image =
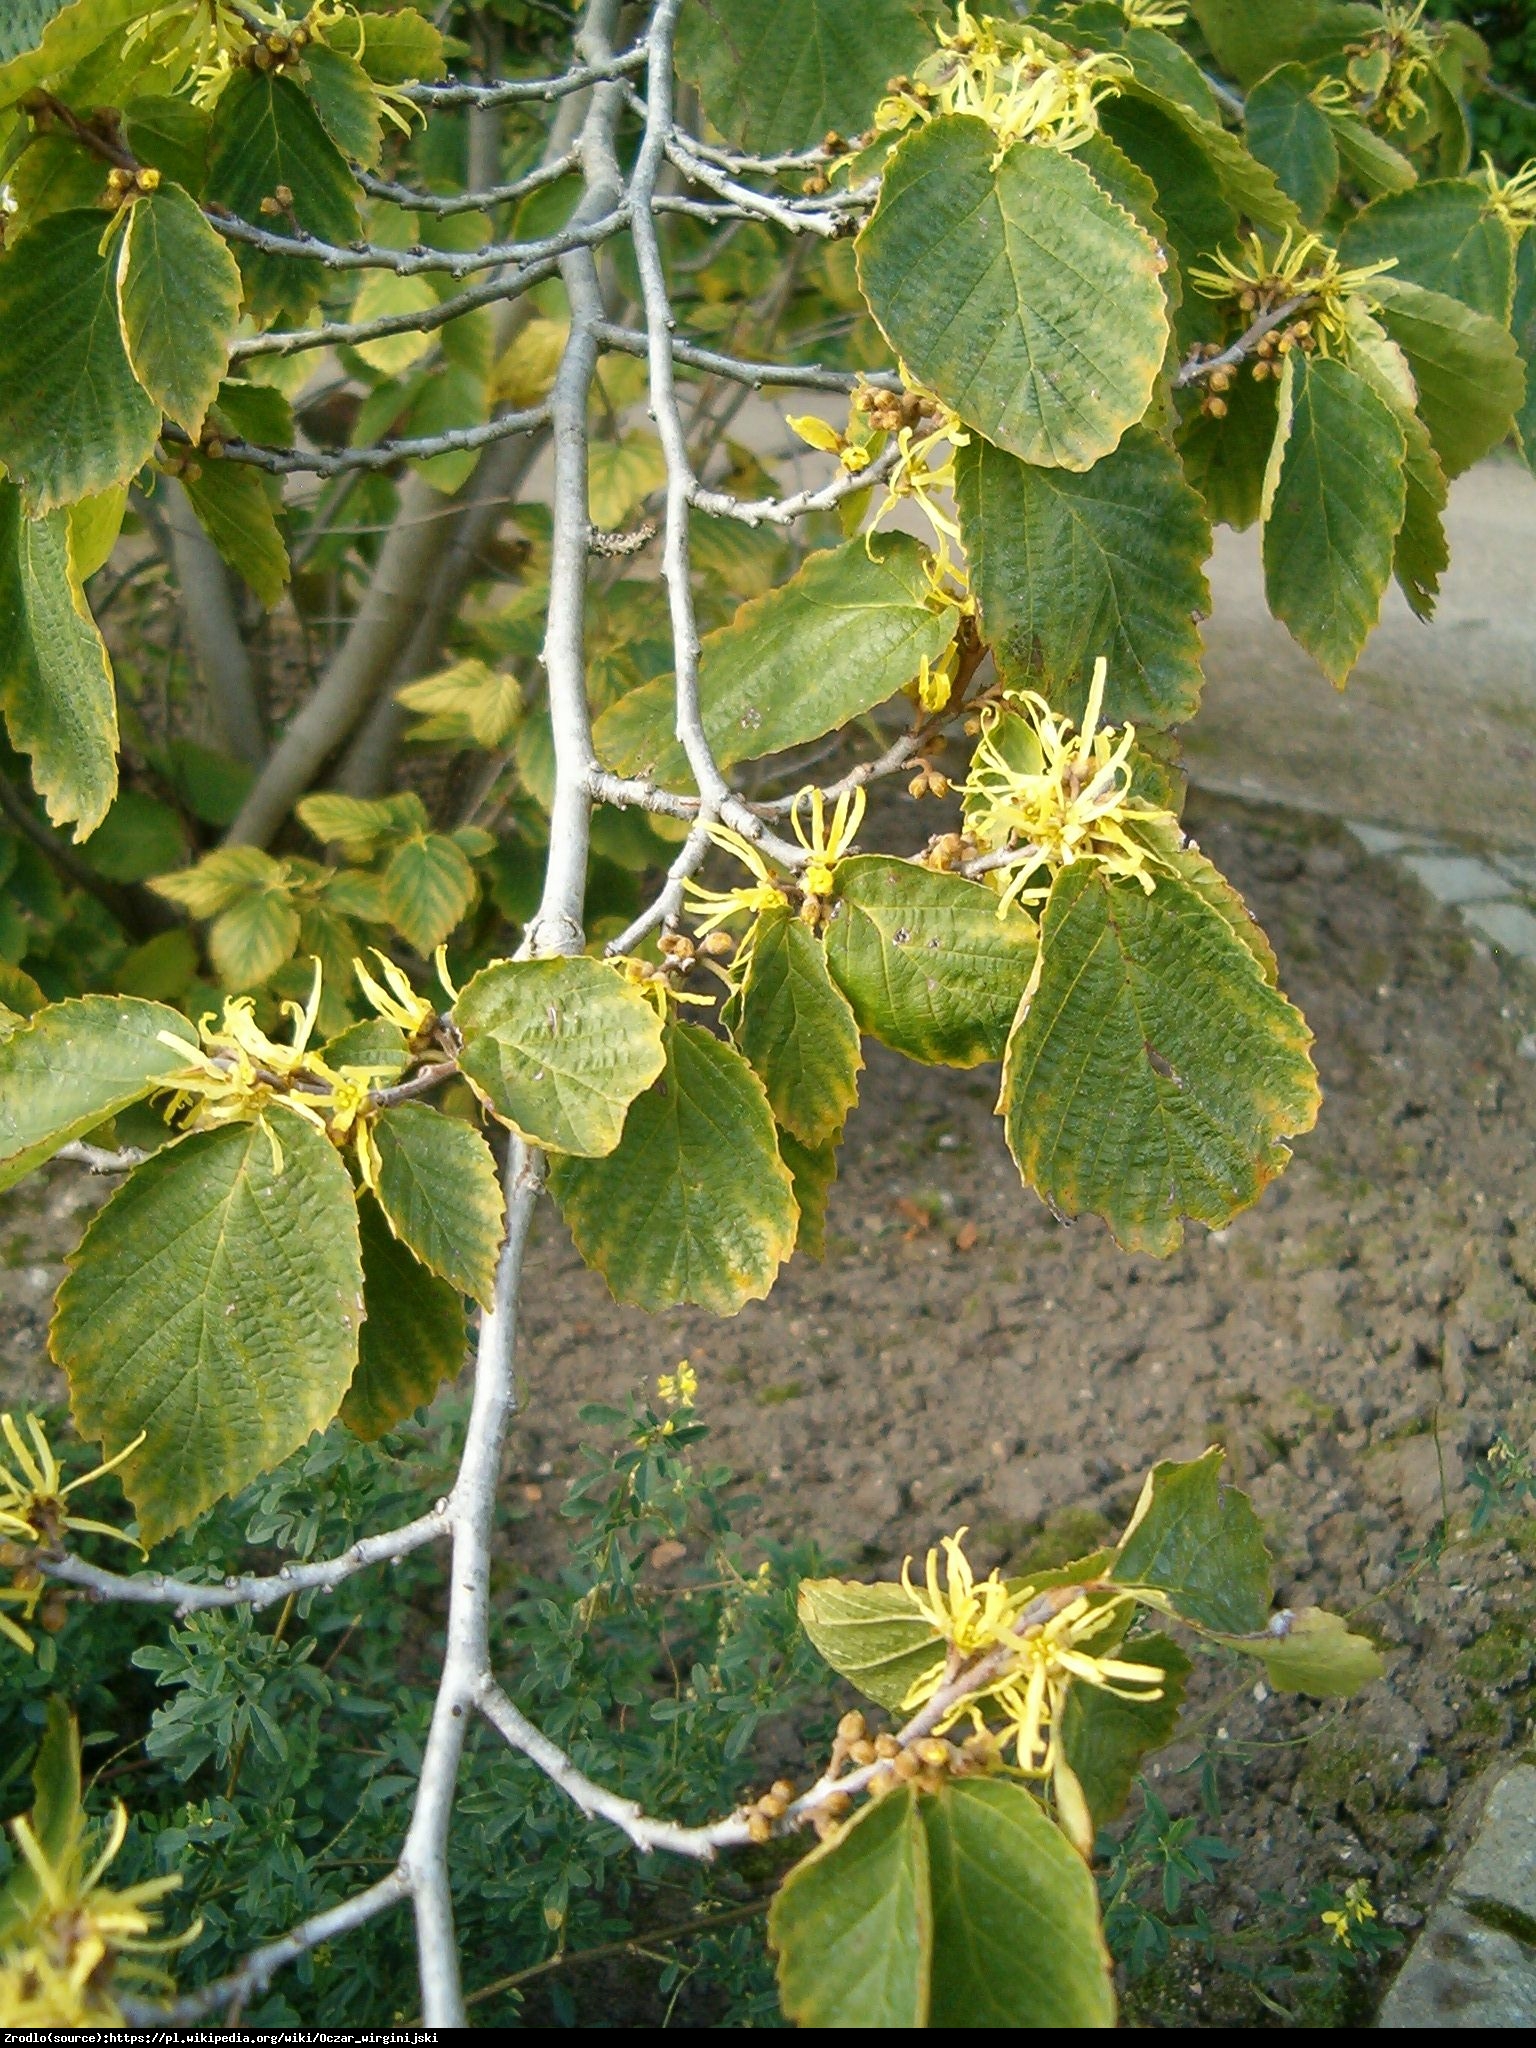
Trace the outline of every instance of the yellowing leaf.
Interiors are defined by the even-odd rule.
[[[463,990],[452,1013],[463,1038],[460,1068],[493,1113],[531,1142],[555,1151],[591,1156],[609,1153],[619,1141],[630,1105],[661,1073],[664,1063],[661,1026],[651,1002],[611,966],[597,960],[579,958],[497,962],[476,975]]]
[[[503,1200],[494,1160],[484,1139],[469,1125],[422,1103],[404,1102],[382,1112],[373,1131],[379,1161],[377,1197],[390,1228],[423,1264],[484,1306],[490,1306],[496,1258],[502,1231]]]
[[[226,370],[229,341],[240,311],[240,273],[226,243],[208,223],[199,207],[178,184],[165,183],[133,202],[120,245],[115,288],[123,338],[134,374],[162,411],[196,441]]]
[[[665,1028],[666,1073],[631,1103],[619,1146],[601,1159],[561,1159],[552,1169],[551,1186],[582,1256],[602,1273],[615,1299],[653,1310],[688,1301],[726,1316],[769,1293],[780,1266],[793,1251],[797,1218],[790,1174],[781,1161],[763,1085],[739,1053],[696,1026],[673,1022]]]
[[[568,323],[539,315],[529,321],[496,362],[492,376],[491,393],[493,400],[519,410],[529,408],[541,401],[552,387],[569,332]]]
[[[385,317],[416,315],[434,310],[439,301],[428,276],[421,274],[401,275],[385,268],[366,272],[352,307],[351,317],[354,322],[369,322]],[[357,353],[372,367],[388,378],[398,376],[427,354],[435,344],[434,334],[406,331],[355,344]]]
[[[414,741],[471,744],[491,751],[503,746],[510,737],[522,713],[522,694],[516,675],[504,670],[493,670],[485,662],[469,658],[432,676],[407,684],[396,692],[396,700],[411,710],[428,715],[407,734]]]
[[[477,887],[473,868],[462,849],[446,834],[429,833],[405,840],[392,854],[383,878],[386,911],[394,924],[419,953],[427,955],[446,939],[474,902]]]
[[[667,469],[660,442],[651,431],[634,431],[616,440],[594,440],[589,449],[589,501],[592,523],[601,530],[619,529],[650,493],[665,484]]]
[[[69,519],[64,509],[27,519],[15,486],[0,477],[0,702],[12,746],[31,757],[32,778],[55,825],[74,824],[76,840],[87,838],[105,816],[117,793],[117,722],[114,683],[108,653],[90,613],[71,552]]]

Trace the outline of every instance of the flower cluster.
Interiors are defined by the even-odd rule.
[[[340,1147],[353,1141],[363,1183],[376,1190],[379,1160],[371,1129],[376,1114],[375,1091],[381,1079],[398,1071],[397,1060],[332,1065],[310,1044],[322,999],[322,966],[317,958],[309,1000],[302,1006],[289,1000],[281,1007],[293,1030],[288,1044],[273,1039],[257,1024],[252,997],[226,997],[221,1020],[208,1013],[198,1021],[200,1045],[193,1047],[175,1033],[161,1033],[161,1042],[186,1057],[187,1065],[165,1079],[167,1121],[180,1119],[184,1129],[202,1130],[236,1122],[261,1122],[268,1135],[275,1170],[282,1170],[282,1147],[265,1113],[278,1104],[305,1119]],[[375,950],[384,982],[380,983],[360,959],[353,963],[358,982],[376,1014],[402,1032],[413,1055],[423,1050],[438,1020],[434,1003],[414,991],[400,967]],[[453,996],[441,947],[436,962],[445,990]]]
[[[988,870],[1000,893],[999,916],[1015,903],[1043,901],[1057,872],[1088,860],[1112,877],[1135,879],[1147,894],[1155,887],[1152,850],[1132,829],[1136,822],[1171,823],[1171,815],[1131,793],[1135,727],[1116,729],[1099,726],[1108,663],[1096,661],[1081,729],[1055,712],[1035,693],[1010,693],[1005,700],[1009,716],[989,707],[967,781],[961,786],[968,837],[980,851],[1008,854]]]
[[[796,796],[791,811],[793,830],[806,856],[798,878],[800,918],[818,929],[826,916],[826,901],[834,888],[836,864],[850,851],[864,816],[866,800],[862,786],[841,793],[828,819],[823,791],[809,785]],[[763,913],[784,907],[796,885],[786,877],[776,877],[760,852],[744,835],[727,826],[709,826],[709,836],[716,845],[731,853],[748,868],[754,880],[725,891],[713,890],[689,878],[684,885],[689,911],[701,918],[693,937],[706,942],[727,921],[741,914],[752,917],[754,925],[736,952],[729,979],[739,987],[750,963],[756,921]]]
[[[15,1465],[0,1456],[0,1564],[12,1568],[12,1585],[0,1590],[0,1601],[18,1604],[25,1619],[32,1619],[45,1584],[31,1553],[56,1548],[69,1531],[108,1536],[139,1548],[132,1538],[106,1523],[73,1515],[67,1504],[69,1495],[123,1463],[145,1441],[142,1433],[111,1458],[77,1479],[64,1484],[60,1467],[40,1422],[32,1414],[25,1417],[28,1444],[10,1413],[0,1414],[0,1429]],[[19,1624],[0,1611],[0,1633],[29,1654],[34,1648],[33,1640]],[[45,1609],[43,1625],[51,1625]]]
[[[1500,219],[1511,232],[1517,236],[1536,225],[1536,158],[1526,162],[1518,172],[1503,177],[1485,152],[1481,176],[1490,193],[1483,209],[1484,213]]]
[[[943,1541],[943,1585],[937,1549],[927,1554],[924,1584],[914,1585],[908,1558],[900,1582],[915,1610],[941,1640],[944,1649],[914,1681],[901,1705],[913,1713],[945,1694],[953,1695],[932,1729],[937,1736],[968,1719],[976,1736],[1013,1748],[1018,1768],[1028,1777],[1051,1780],[1063,1825],[1086,1854],[1093,1834],[1082,1792],[1065,1756],[1061,1730],[1071,1685],[1082,1682],[1125,1699],[1147,1701],[1162,1697],[1163,1670],[1115,1655],[1134,1594],[1105,1585],[1063,1586],[1037,1593],[1031,1584],[1011,1586],[994,1570],[979,1582],[963,1551],[964,1528]]]
[[[1352,1881],[1346,1889],[1341,1909],[1323,1911],[1320,1916],[1323,1925],[1329,1929],[1332,1942],[1352,1949],[1354,1931],[1376,1918],[1376,1909],[1370,1900],[1367,1881],[1363,1878]]]
[[[1245,318],[1262,317],[1295,300],[1300,332],[1292,329],[1295,344],[1318,349],[1323,355],[1348,348],[1350,301],[1370,305],[1368,285],[1395,265],[1396,258],[1349,268],[1342,267],[1337,254],[1313,234],[1298,234],[1288,228],[1278,246],[1271,249],[1257,231],[1248,235],[1234,256],[1218,251],[1211,267],[1190,269],[1191,281],[1208,297],[1233,300]],[[1292,336],[1280,333],[1273,346],[1284,354]]]
[[[1426,101],[1418,89],[1429,72],[1438,43],[1433,31],[1424,27],[1425,0],[1413,0],[1413,4],[1400,4],[1400,0],[1383,0],[1381,29],[1362,42],[1346,45],[1346,76],[1357,97],[1356,108],[1363,115],[1393,133],[1407,127],[1426,111]]]
[[[937,30],[940,49],[920,66],[913,77],[896,79],[875,113],[875,133],[896,133],[940,115],[961,114],[980,118],[991,129],[997,144],[995,164],[1017,143],[1028,142],[1070,152],[1098,132],[1097,106],[1130,71],[1126,59],[1107,53],[1070,53],[1022,28],[972,16],[964,0],[959,0],[954,31]]]

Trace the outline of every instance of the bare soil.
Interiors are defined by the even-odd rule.
[[[1365,1876],[1388,1924],[1416,1926],[1476,1808],[1478,1775],[1531,1741],[1536,1659],[1536,1516],[1515,1507],[1470,1537],[1471,1474],[1498,1432],[1526,1448],[1536,1432],[1536,1194],[1529,1168],[1536,1112],[1532,987],[1502,968],[1409,881],[1322,819],[1194,797],[1185,823],[1244,893],[1280,952],[1283,984],[1311,1020],[1327,1097],[1320,1126],[1256,1210],[1163,1263],[1123,1254],[1095,1220],[1064,1227],[1019,1184],[992,1113],[996,1074],[918,1070],[872,1047],[832,1201],[826,1262],[794,1261],[770,1300],[725,1323],[691,1311],[653,1319],[615,1306],[547,1210],[531,1258],[524,1353],[531,1396],[512,1455],[531,1513],[521,1532],[533,1557],[553,1557],[562,1479],[576,1469],[580,1404],[617,1398],[687,1355],[698,1370],[711,1451],[749,1481],[766,1531],[816,1538],[829,1559],[882,1576],[963,1522],[982,1564],[1058,1561],[1091,1547],[1128,1515],[1147,1464],[1221,1443],[1265,1522],[1283,1604],[1341,1608],[1388,1650],[1386,1681],[1344,1705],[1272,1697],[1232,1664],[1205,1667],[1188,1736],[1149,1767],[1176,1812],[1193,1810],[1199,1756],[1216,1759],[1224,1837],[1237,1854],[1199,1899],[1224,1934],[1264,1924],[1266,1892],[1301,1901],[1311,1886]],[[38,1389],[44,1325],[61,1258],[100,1189],[60,1172],[0,1202],[0,1397]],[[1276,2024],[1228,1973],[1184,1966],[1142,1981],[1129,2010],[1144,2025]]]

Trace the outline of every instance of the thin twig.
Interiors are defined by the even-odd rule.
[[[1241,364],[1266,335],[1315,303],[1314,295],[1302,293],[1259,315],[1245,332],[1225,350],[1213,356],[1190,356],[1173,379],[1174,389],[1181,389],[1204,379],[1216,370]]]

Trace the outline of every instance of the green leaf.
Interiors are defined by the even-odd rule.
[[[339,1411],[340,1421],[360,1440],[372,1442],[431,1401],[438,1387],[461,1368],[465,1355],[465,1318],[461,1293],[429,1271],[394,1237],[373,1197],[363,1190],[358,1199],[365,1318],[360,1332],[357,1368]]]
[[[113,262],[99,252],[106,218],[99,209],[75,209],[53,214],[0,259],[0,384],[7,396],[0,413],[0,457],[33,515],[128,480],[152,454],[161,415],[134,376],[119,328]]]
[[[1196,409],[1179,429],[1177,441],[1189,483],[1203,496],[1211,522],[1245,530],[1261,517],[1265,473],[1278,426],[1278,385],[1272,381],[1257,382],[1251,376],[1240,376],[1225,395],[1228,411],[1224,418],[1213,418]]]
[[[1167,228],[1167,240],[1184,271],[1233,239],[1238,227],[1238,214],[1226,196],[1213,162],[1164,100],[1120,97],[1103,102],[1099,110],[1101,132],[1152,181]],[[1180,343],[1209,338],[1216,331],[1209,305],[1197,293],[1186,302],[1180,320]]]
[[[869,1698],[893,1713],[899,1713],[913,1684],[945,1656],[944,1641],[918,1612],[900,1584],[883,1582],[873,1584],[827,1579],[802,1581],[797,1598],[797,1614],[809,1640],[828,1665]]]
[[[522,690],[514,672],[492,669],[486,662],[471,658],[396,690],[396,700],[414,712],[427,714],[406,734],[412,741],[442,743],[496,750],[506,745],[522,714]]]
[[[1295,1691],[1321,1698],[1350,1696],[1383,1675],[1386,1661],[1368,1638],[1350,1632],[1342,1618],[1327,1610],[1310,1608],[1273,1615],[1263,1635],[1221,1635],[1215,1639],[1226,1647],[1261,1660],[1271,1685],[1276,1691]]]
[[[697,87],[710,122],[732,143],[756,153],[775,154],[818,145],[829,130],[851,137],[866,129],[893,73],[914,68],[934,47],[910,0],[688,0],[679,23],[677,63],[682,76]]]
[[[1153,1590],[1176,1618],[1202,1630],[1229,1635],[1253,1635],[1265,1627],[1270,1614],[1271,1562],[1257,1517],[1246,1494],[1222,1484],[1223,1451],[1216,1446],[1188,1462],[1160,1461],[1148,1474],[1136,1509],[1119,1546],[1108,1576],[1118,1583]]]
[[[754,926],[748,970],[742,988],[735,1040],[763,1082],[777,1123],[808,1147],[816,1148],[839,1131],[857,1098],[857,1075],[862,1066],[858,1028],[847,1000],[831,980],[822,940],[788,907],[762,914]]]
[[[1109,664],[1104,716],[1113,723],[1169,725],[1194,715],[1201,691],[1199,619],[1210,611],[1210,594],[1202,568],[1212,543],[1206,512],[1169,445],[1144,426],[1129,429],[1117,449],[1085,473],[1032,466],[978,439],[957,458],[958,504],[984,631],[1007,679],[1080,716],[1093,661],[1103,655]]]
[[[1372,294],[1379,303],[1379,321],[1407,357],[1419,390],[1419,409],[1447,477],[1454,479],[1499,444],[1509,433],[1525,396],[1523,369],[1513,337],[1506,327],[1446,296],[1387,276],[1373,281]]]
[[[209,952],[223,987],[233,989],[251,989],[261,986],[293,956],[300,939],[301,915],[285,882],[271,887],[251,889],[216,916],[209,929]]]
[[[1268,982],[1262,962],[1229,920],[1184,875],[1159,872],[1151,896],[1133,879],[1111,880],[1081,864],[1059,873],[1040,927],[1043,962],[1038,988],[1008,1040],[1000,1101],[1008,1142],[1021,1173],[1060,1213],[1100,1213],[1122,1246],[1167,1255],[1182,1242],[1184,1216],[1219,1227],[1254,1201],[1290,1156],[1281,1138],[1311,1128],[1320,1100],[1304,1020]]]
[[[378,1085],[390,1085],[400,1078],[411,1061],[406,1037],[399,1028],[380,1017],[368,1016],[340,1031],[322,1047],[322,1057],[333,1069],[348,1066],[370,1067],[380,1076]]]
[[[160,0],[73,0],[73,4],[58,5],[56,0],[9,0],[0,27],[0,108],[11,108],[24,94],[70,70],[104,44],[117,39],[128,24],[155,10]]]
[[[1280,427],[1267,483],[1263,550],[1268,604],[1338,688],[1343,686],[1378,618],[1406,505],[1406,437],[1393,409],[1360,374],[1335,359],[1309,358],[1295,350],[1286,359],[1279,400]]]
[[[283,1460],[336,1416],[357,1359],[363,1280],[355,1204],[346,1167],[324,1134],[280,1107],[259,1123],[198,1133],[169,1145],[139,1167],[91,1222],[60,1292],[50,1338],[51,1353],[69,1378],[75,1426],[113,1455],[144,1431],[147,1439],[120,1470],[146,1543],[155,1543]]]
[[[69,551],[77,579],[82,584],[106,564],[119,538],[127,506],[127,486],[119,485],[72,503],[68,508]]]
[[[1019,144],[993,169],[994,136],[984,122],[967,116],[938,118],[900,143],[885,172],[879,205],[857,240],[860,282],[876,319],[913,377],[934,389],[970,426],[1026,461],[1081,471],[1113,449],[1124,431],[1146,413],[1170,328],[1160,276],[1165,263],[1152,239],[1071,157],[1047,148]]]
[[[731,623],[704,638],[700,660],[700,697],[705,731],[721,768],[781,751],[836,730],[888,699],[917,675],[923,657],[935,662],[954,634],[953,613],[936,613],[926,605],[925,550],[909,535],[892,534],[866,543],[863,536],[807,558],[789,582],[742,607]],[[651,774],[671,787],[692,783],[685,756],[675,737],[674,681],[666,676],[635,690],[603,713],[593,737],[601,758],[624,774]]]
[[[69,1143],[148,1094],[167,1075],[188,1064],[186,1057],[159,1041],[164,1032],[189,1045],[197,1043],[193,1028],[176,1011],[132,997],[86,996],[43,1007],[21,1028],[0,1042],[0,1188],[7,1187]]]
[[[918,1801],[927,1840],[932,1892],[933,1934],[929,2025],[937,2029],[1108,2028],[1116,2023],[1109,1954],[1101,1932],[1098,1896],[1092,1873],[1028,1789],[1004,1778],[970,1779],[947,1782],[938,1794]]]
[[[156,877],[151,884],[156,893],[186,908],[194,918],[208,918],[240,900],[253,889],[277,889],[287,883],[288,867],[258,848],[240,845],[217,848],[192,867]]]
[[[1328,116],[1346,182],[1351,181],[1368,195],[1403,191],[1414,185],[1418,175],[1412,162],[1360,119],[1347,112],[1328,110]]]
[[[132,371],[155,403],[195,441],[224,376],[229,342],[241,308],[240,273],[226,243],[209,225],[195,201],[176,183],[164,183],[156,191],[140,196],[128,210],[128,223],[121,237],[116,286],[122,333]]]
[[[551,1170],[551,1187],[580,1253],[604,1275],[615,1299],[655,1310],[687,1301],[726,1316],[767,1294],[794,1246],[797,1216],[789,1173],[781,1161],[764,1088],[741,1055],[697,1026],[673,1022],[664,1030],[666,1073],[631,1104],[619,1146],[604,1159],[560,1159]]]
[[[206,172],[207,144],[212,118],[210,109],[193,105],[189,98],[154,92],[127,100],[121,109],[124,139],[138,161],[180,184],[196,198],[201,192]]]
[[[68,1886],[83,1870],[79,1858],[87,1826],[81,1798],[81,1750],[78,1726],[61,1696],[54,1692],[47,1699],[45,1731],[36,1751],[31,1776],[35,1800],[28,1816],[29,1827],[49,1866]],[[0,1943],[8,1949],[25,1945],[41,1909],[46,1913],[50,1907],[35,1869],[24,1856],[15,1856],[0,1892]]]
[[[768,1940],[777,1953],[780,2000],[786,2016],[801,2027],[918,2029],[927,2025],[933,1930],[927,1838],[914,1792],[903,1786],[866,1806],[844,1827],[793,1868],[775,1897],[768,1918]]]
[[[662,1073],[665,1062],[660,1022],[653,1004],[613,966],[590,958],[498,962],[471,979],[454,1007],[454,1019],[463,1037],[460,1068],[493,1113],[532,1143],[557,1152],[594,1157],[613,1152],[623,1134],[629,1105]]]
[[[186,857],[186,840],[180,816],[173,806],[135,789],[121,792],[91,840],[89,859],[94,870],[117,882],[140,882]]]
[[[1036,934],[1032,920],[1017,911],[999,919],[995,894],[978,884],[888,856],[870,855],[839,861],[826,947],[829,970],[852,1007],[860,1029],[911,1059],[968,1068],[999,1057],[1036,956]]]
[[[1383,25],[1379,10],[1367,4],[1337,4],[1334,0],[1248,0],[1191,0],[1191,12],[1222,70],[1248,87],[1277,65],[1298,57],[1321,57],[1335,54],[1350,38],[1366,38]]]
[[[302,90],[288,77],[240,70],[220,98],[214,118],[206,196],[250,224],[290,233],[294,222],[321,241],[345,245],[359,236],[358,189],[347,166]],[[247,313],[260,325],[282,315],[301,323],[324,290],[327,273],[315,260],[273,254],[240,244],[236,253],[245,287]],[[261,201],[275,198],[280,184],[293,194],[292,214],[263,215]]]
[[[325,33],[328,46],[358,59],[370,77],[382,84],[399,84],[442,79],[446,71],[443,35],[411,6],[391,11],[351,15],[327,25]]]
[[[619,529],[649,494],[666,484],[667,465],[658,437],[650,431],[633,431],[616,440],[593,440],[589,450],[589,505],[592,522],[599,530]]]
[[[794,1196],[799,1212],[795,1251],[816,1260],[824,1259],[826,1250],[826,1221],[831,1189],[838,1176],[837,1155],[841,1132],[816,1147],[807,1147],[782,1128],[779,1133],[779,1153],[792,1178]]]
[[[1166,1674],[1160,1698],[1130,1697],[1088,1684],[1075,1684],[1068,1695],[1061,1731],[1066,1759],[1084,1792],[1095,1826],[1106,1824],[1122,1812],[1143,1757],[1171,1741],[1177,1727],[1190,1662],[1178,1644],[1163,1634],[1135,1635],[1115,1652],[1128,1661],[1156,1666]]]
[[[324,127],[342,154],[369,169],[377,167],[382,141],[382,119],[379,102],[367,72],[354,58],[319,41],[311,43],[305,55],[308,95]]]
[[[1422,182],[1408,190],[1380,197],[1350,220],[1339,235],[1340,260],[1352,266],[1394,259],[1393,282],[1405,281],[1452,298],[1502,324],[1509,321],[1513,290],[1516,240],[1508,226],[1490,209],[1488,186],[1468,177]]]
[[[105,816],[117,793],[117,718],[113,677],[106,649],[90,613],[71,551],[68,513],[61,509],[31,520],[25,516],[16,487],[0,477],[0,702],[12,746],[30,757],[32,779],[55,826],[75,825],[75,840],[86,839]]]
[[[1301,65],[1285,64],[1266,75],[1249,93],[1243,114],[1248,145],[1255,157],[1270,167],[1308,225],[1317,226],[1331,202],[1340,176],[1339,153],[1328,118],[1310,97],[1312,81]]]
[[[426,438],[483,425],[489,417],[488,385],[485,376],[454,362],[438,364],[425,378],[425,382],[401,430],[413,437]],[[413,470],[435,489],[447,495],[459,489],[480,462],[479,449],[448,449],[437,455],[418,460]]]
[[[251,465],[202,457],[180,479],[195,513],[223,560],[245,580],[265,608],[270,610],[280,601],[290,573],[289,559],[263,476]]]
[[[360,798],[334,792],[318,792],[301,798],[295,808],[299,819],[321,844],[338,846],[349,858],[367,859],[384,844],[424,833],[429,818],[420,796],[411,790],[380,798]]]
[[[1269,167],[1253,155],[1242,139],[1217,121],[1203,117],[1181,100],[1165,96],[1134,78],[1123,88],[1127,101],[1139,100],[1163,117],[1197,150],[1209,166],[1222,197],[1235,214],[1275,233],[1300,228],[1300,218],[1295,204]]]
[[[391,1229],[425,1266],[486,1307],[491,1303],[497,1254],[501,1239],[504,1205],[495,1162],[483,1137],[469,1125],[422,1103],[405,1102],[382,1111],[372,1131],[379,1157],[377,1198]]]
[[[430,954],[460,922],[476,898],[475,872],[462,849],[446,834],[428,833],[405,841],[394,852],[384,873],[385,899],[389,917],[410,944],[423,955]]]

